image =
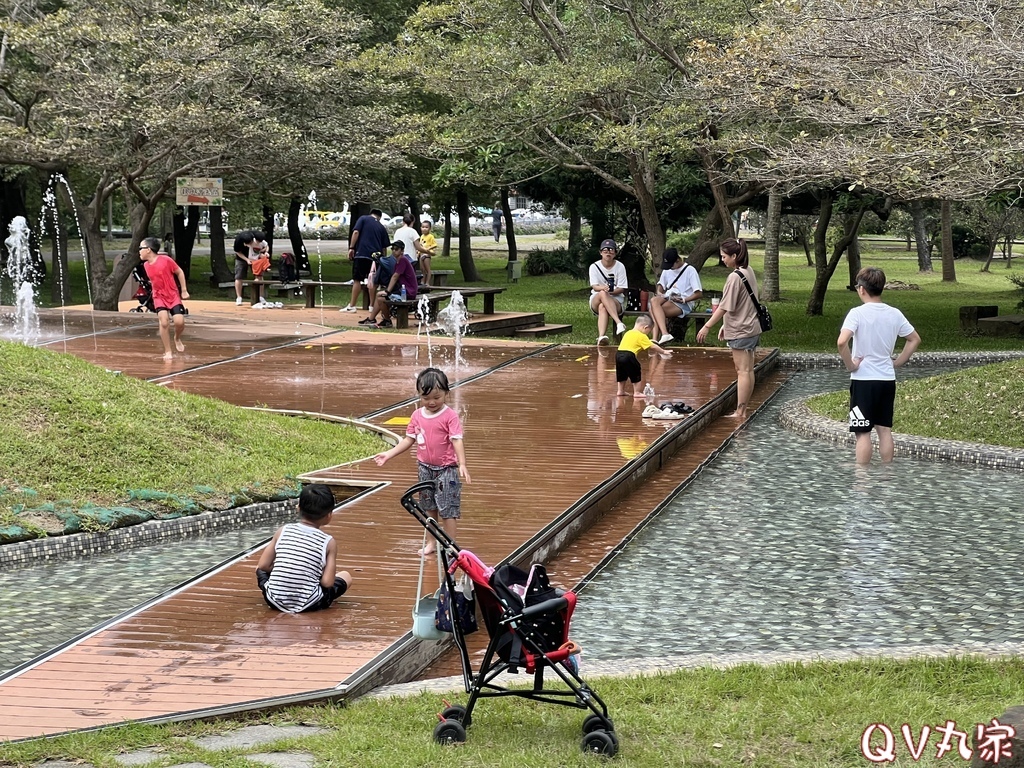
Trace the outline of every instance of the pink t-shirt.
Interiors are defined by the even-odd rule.
[[[434,415],[421,408],[415,410],[406,431],[407,436],[412,437],[416,444],[416,457],[418,462],[439,467],[455,465],[459,462],[452,443],[452,439],[462,439],[463,431],[460,419],[454,410],[446,405]]]
[[[182,302],[176,277],[177,263],[167,255],[162,253],[152,262],[145,262],[145,271],[152,287],[153,304],[155,308],[171,309]]]

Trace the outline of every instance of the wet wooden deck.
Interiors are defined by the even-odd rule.
[[[430,362],[447,369],[458,385],[449,400],[465,421],[467,462],[474,482],[464,488],[460,543],[494,565],[637,457],[679,423],[642,419],[643,401],[615,397],[614,349],[471,341],[464,350],[465,363],[456,367],[449,342],[431,352],[412,337],[266,323],[232,334],[230,320],[191,319],[185,357],[166,368],[155,350],[151,323],[60,342],[60,347],[108,368],[241,405],[264,403],[277,407],[359,417],[402,433],[416,373]],[[157,718],[328,689],[343,690],[409,632],[423,531],[397,502],[402,492],[415,481],[415,461],[407,453],[381,468],[369,461],[309,473],[311,479],[381,485],[346,505],[329,529],[339,542],[339,565],[355,574],[353,589],[330,610],[297,617],[268,610],[254,584],[255,551],[0,680],[0,740],[20,739],[142,718]],[[735,383],[731,357],[725,349],[679,349],[671,359],[652,361],[650,377],[660,400],[682,400],[701,407]],[[612,525],[587,536],[588,554],[570,570],[584,572],[621,539],[622,531]],[[690,463],[699,462],[722,443],[718,435],[687,450]],[[674,487],[670,473],[658,482]],[[731,434],[732,423],[717,428]]]

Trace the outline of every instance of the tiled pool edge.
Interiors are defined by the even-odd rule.
[[[944,460],[1001,469],[1024,470],[1024,450],[957,441],[898,434],[894,435],[896,455],[934,460]],[[854,445],[855,439],[845,424],[813,414],[803,401],[783,405],[779,415],[779,424],[800,435],[833,443]],[[944,352],[916,354],[907,365],[912,367],[935,365],[982,365],[1024,358],[1024,351],[993,351],[989,352]],[[839,368],[842,364],[838,354],[822,353],[786,353],[779,356],[779,367],[786,369],[816,369]]]
[[[297,500],[296,499],[257,503],[232,509],[212,511],[170,520],[152,520],[140,524],[103,532],[86,532],[61,536],[47,537],[0,546],[0,570],[130,549],[150,544],[233,529],[240,526],[253,525],[281,519],[296,508]]]

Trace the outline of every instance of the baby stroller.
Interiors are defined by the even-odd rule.
[[[452,620],[453,637],[461,658],[465,688],[470,697],[465,706],[447,706],[439,715],[440,721],[433,732],[435,741],[448,744],[464,742],[478,699],[513,696],[591,711],[582,724],[584,751],[609,756],[617,754],[618,741],[605,704],[578,674],[579,647],[569,640],[569,624],[576,602],[576,594],[552,587],[542,564],[534,564],[528,573],[512,565],[489,568],[469,551],[460,549],[434,518],[428,516],[416,502],[417,495],[433,486],[429,482],[415,484],[402,496],[401,503],[438,543],[448,594],[454,594],[455,586],[452,574],[460,568],[472,581],[489,640],[479,671],[474,675],[460,622]],[[534,676],[531,689],[510,689],[497,684],[494,680],[503,672],[517,673],[520,667]],[[544,671],[549,668],[565,687],[544,687]]]
[[[139,286],[133,296],[139,303],[139,305],[128,310],[133,313],[154,312],[155,308],[153,303],[152,286],[145,270],[144,265],[141,263],[134,268],[132,273]]]

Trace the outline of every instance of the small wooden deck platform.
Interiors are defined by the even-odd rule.
[[[309,479],[380,486],[346,504],[329,529],[339,542],[339,565],[355,574],[353,589],[328,611],[291,617],[266,608],[253,579],[257,551],[247,554],[0,679],[0,740],[22,739],[138,719],[175,719],[185,714],[252,706],[253,701],[349,694],[374,683],[407,680],[437,656],[436,644],[410,640],[409,631],[423,531],[397,503],[402,492],[415,481],[414,458],[405,454],[381,468],[368,461],[310,472]],[[661,446],[679,423],[642,419],[643,401],[615,397],[614,352],[590,347],[475,342],[464,349],[465,363],[456,368],[449,340],[432,352],[405,336],[353,332],[288,338],[273,331],[239,346],[211,340],[223,330],[217,323],[196,323],[188,349],[196,349],[197,363],[172,372],[153,371],[150,326],[69,340],[66,350],[131,375],[158,377],[164,385],[249,406],[259,402],[282,408],[364,417],[399,434],[409,413],[415,373],[431,362],[447,369],[456,386],[448,402],[463,416],[471,484],[464,487],[460,543],[494,565],[613,477],[627,478],[649,448]],[[659,398],[725,408],[735,377],[728,350],[695,348],[646,363]],[[699,461],[720,444],[701,441],[693,456]],[[258,378],[260,387],[238,386]]]

